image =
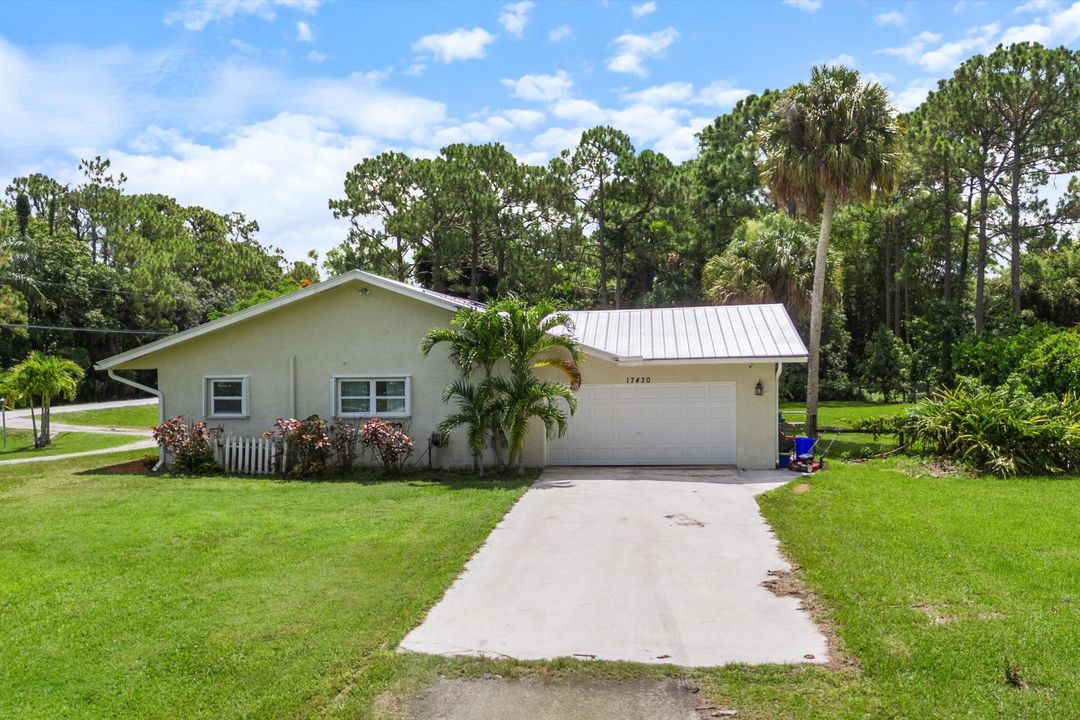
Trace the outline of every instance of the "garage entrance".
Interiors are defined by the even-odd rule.
[[[735,464],[735,382],[712,383],[636,383],[612,385],[584,385],[578,391],[579,407],[563,437],[548,442],[548,465],[698,465]]]

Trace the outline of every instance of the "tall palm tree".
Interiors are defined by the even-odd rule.
[[[33,415],[33,402],[40,399],[41,415],[40,435],[35,429],[35,447],[42,447],[51,443],[50,428],[51,402],[54,398],[61,397],[68,400],[74,399],[79,383],[84,375],[83,369],[75,362],[61,357],[45,355],[39,351],[33,351],[25,360],[13,367],[9,374],[9,386],[22,398],[29,402]]]
[[[811,311],[807,388],[807,432],[816,436],[817,426],[821,333],[828,247],[834,213],[838,204],[851,200],[868,200],[875,189],[890,190],[894,181],[898,129],[895,110],[889,106],[887,91],[879,83],[863,83],[857,71],[840,66],[813,68],[810,83],[793,86],[776,102],[760,132],[759,139],[766,156],[762,169],[762,180],[778,204],[812,218],[822,214],[815,261]]]

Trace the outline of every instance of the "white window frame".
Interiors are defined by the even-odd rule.
[[[208,418],[235,419],[245,419],[249,417],[249,375],[231,374],[218,374],[214,375],[204,375],[202,385],[204,416]],[[241,382],[241,413],[214,413],[212,385],[216,381]]]
[[[331,376],[331,417],[338,418],[406,418],[411,417],[411,374],[342,374]],[[369,412],[363,413],[342,413],[340,406],[340,386],[342,381],[369,381]],[[399,380],[404,382],[404,410],[397,412],[385,412],[381,413],[376,411],[377,396],[376,391],[376,382],[389,380]]]

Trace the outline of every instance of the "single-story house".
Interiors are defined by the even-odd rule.
[[[223,427],[231,434],[257,436],[271,428],[276,418],[312,415],[355,420],[376,416],[406,423],[419,451],[426,450],[427,439],[451,410],[442,400],[443,389],[459,375],[442,345],[424,357],[418,346],[429,329],[448,324],[457,310],[475,303],[359,271],[353,271],[103,360],[95,365],[115,379],[159,395],[161,418],[180,416]],[[782,304],[569,312],[584,354],[578,410],[563,437],[548,441],[538,426],[530,436],[525,453],[526,465],[736,465],[741,468],[774,468],[778,456],[777,387],[783,363],[806,362],[807,351]],[[462,438],[454,435],[447,447],[432,450],[436,466],[468,467],[472,460]],[[128,370],[157,370],[156,391],[118,373]]]

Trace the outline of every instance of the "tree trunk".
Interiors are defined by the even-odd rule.
[[[975,330],[976,334],[981,333],[985,328],[985,276],[988,247],[987,224],[989,185],[984,179],[980,179],[979,227],[978,234],[978,245],[976,265]]]
[[[598,228],[597,232],[600,279],[600,301],[602,309],[607,309],[608,303],[607,283],[608,277],[606,240],[605,236],[606,212],[603,180],[602,179],[598,190],[599,196]]]
[[[441,248],[442,244],[440,234],[433,231],[431,245],[431,263],[432,289],[438,292],[442,292],[446,290],[446,278],[443,265],[444,261],[441,255]]]
[[[1021,310],[1020,281],[1021,258],[1020,253],[1020,191],[1021,169],[1020,160],[1017,149],[1015,153],[1011,174],[1010,197],[1010,229],[1011,251],[1010,267],[1011,273],[1011,287],[1013,312],[1019,314]]]
[[[33,441],[35,449],[41,447],[40,442],[40,436],[38,432],[36,418],[33,406],[33,398],[31,397],[29,402],[32,424],[32,431]]]
[[[958,281],[958,296],[962,298],[966,297],[966,279],[968,272],[970,249],[970,237],[973,224],[973,216],[972,212],[974,193],[975,195],[974,183],[972,183],[969,190],[966,206],[966,213],[964,235],[963,234]]]
[[[893,321],[893,332],[897,337],[901,337],[902,299],[902,285],[903,281],[902,270],[902,260],[904,253],[902,238],[902,221],[898,217],[894,227],[893,249],[894,253],[893,263],[894,273],[893,286],[894,290],[893,307],[894,312]]]
[[[808,365],[807,388],[807,435],[816,438],[817,430],[821,337],[823,318],[823,301],[825,281],[827,272],[827,252],[833,216],[836,205],[836,196],[832,190],[826,189],[815,263],[811,312]]]
[[[882,222],[883,256],[884,278],[885,309],[884,326],[891,328],[892,324],[892,286],[893,278],[891,266],[892,245],[891,238],[891,227],[886,217]]]
[[[944,268],[943,298],[946,303],[952,302],[952,229],[951,225],[952,209],[950,182],[950,169],[947,163],[943,179],[943,224],[942,233]]]
[[[471,235],[472,242],[471,253],[470,294],[470,300],[474,301],[478,301],[479,271],[479,261],[480,239],[478,229],[473,225]]]
[[[41,430],[42,440],[41,444],[43,447],[51,444],[51,413],[50,398],[46,395],[42,395],[41,418]]]

